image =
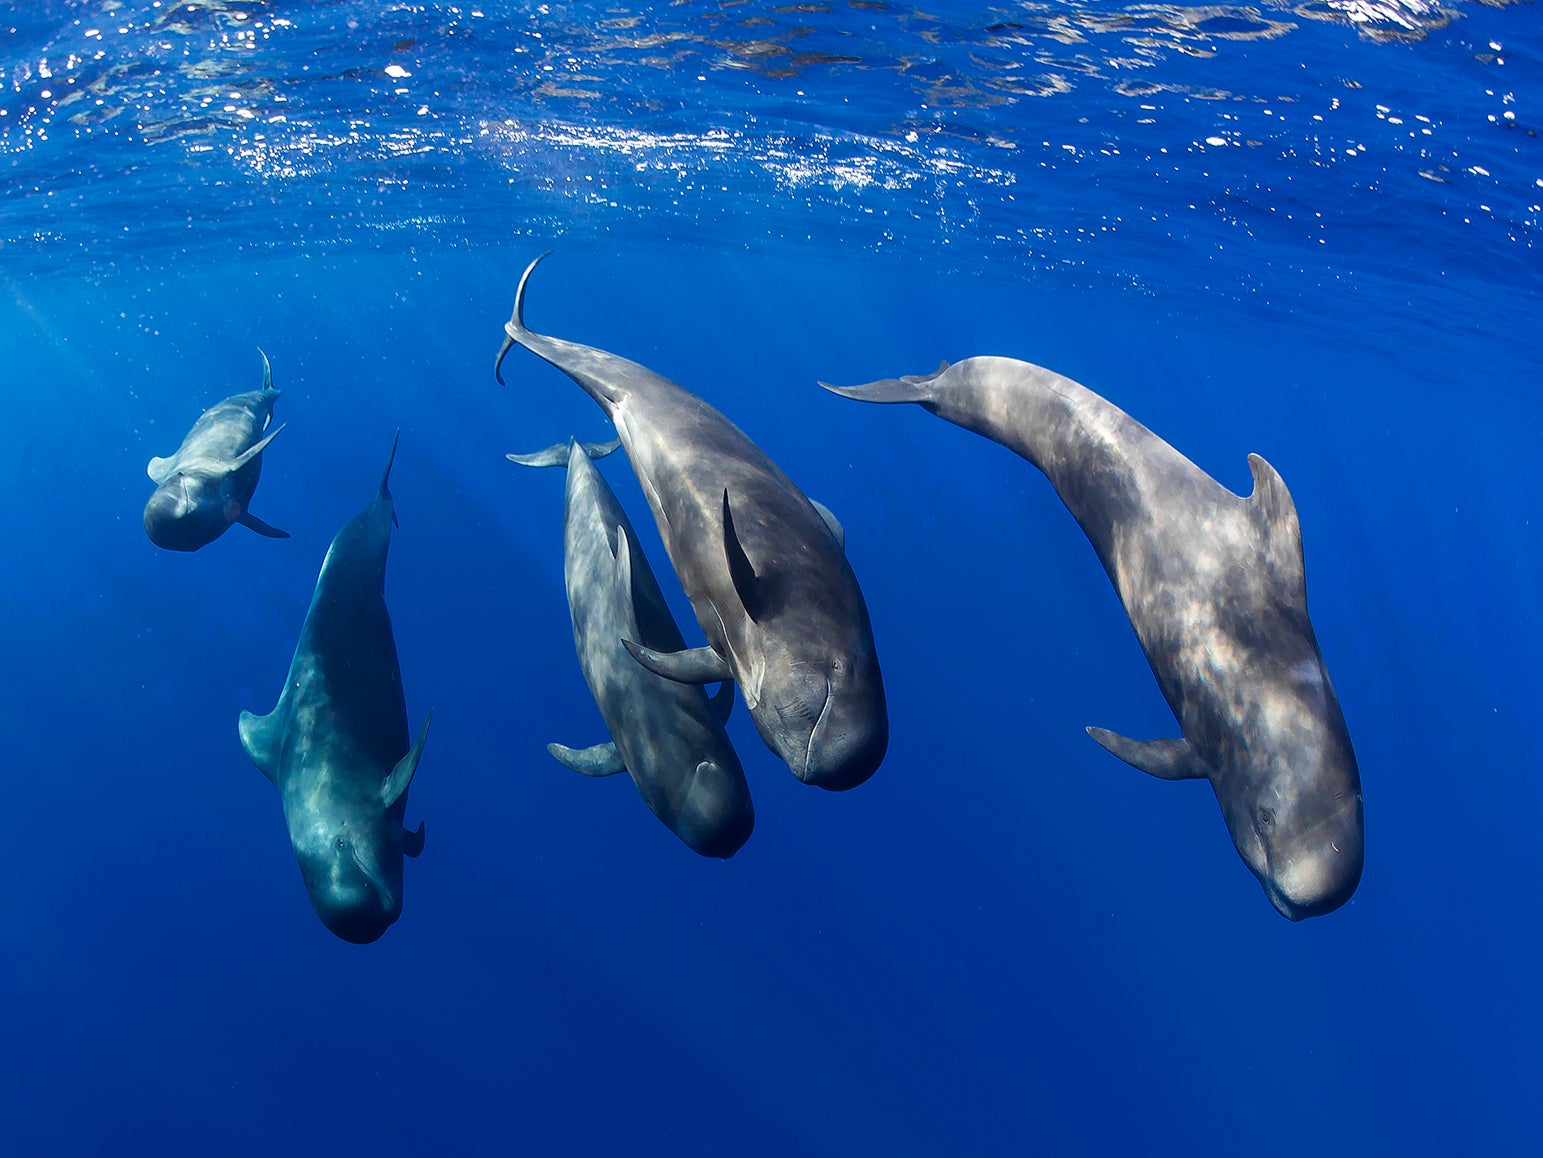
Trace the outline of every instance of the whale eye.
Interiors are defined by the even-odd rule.
[[[336,846],[341,849],[345,847],[345,837],[339,836],[336,840]]]
[[[1256,831],[1263,835],[1275,825],[1275,811],[1267,807],[1261,806],[1258,810],[1256,826]]]

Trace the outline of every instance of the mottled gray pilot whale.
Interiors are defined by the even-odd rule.
[[[280,392],[272,387],[271,369],[267,356],[259,349],[263,362],[263,388],[227,398],[203,412],[172,457],[151,459],[146,471],[157,488],[144,509],[144,526],[149,539],[163,549],[193,551],[218,538],[232,523],[240,523],[263,536],[288,539],[289,535],[254,517],[248,508],[260,477],[262,452],[284,426],[269,431],[273,406]]]
[[[1248,457],[1256,488],[1249,499],[1237,497],[1120,409],[1078,383],[1039,366],[1002,357],[974,357],[932,374],[827,390],[850,398],[883,403],[915,402],[941,417],[1009,447],[1045,473],[1088,537],[1114,585],[1184,738],[1138,742],[1095,727],[1089,733],[1114,755],[1151,775],[1170,780],[1204,778],[1212,784],[1236,847],[1280,913],[1295,920],[1332,911],[1351,897],[1362,875],[1363,809],[1358,769],[1345,722],[1308,615],[1298,512],[1279,474],[1257,454]]]
[[[523,273],[494,372],[516,342],[573,378],[611,417],[656,520],[660,536],[710,646],[667,654],[629,642],[637,660],[665,677],[695,684],[732,679],[738,686],[761,737],[801,781],[837,791],[859,785],[876,770],[887,748],[889,720],[867,606],[844,550],[841,528],[830,513],[812,503],[752,440],[709,404],[653,371],[605,351],[534,333],[523,322],[525,290],[539,257]]]
[[[653,813],[692,850],[706,857],[730,858],[749,839],[755,821],[750,793],[740,762],[723,727],[733,703],[733,684],[725,682],[711,703],[701,687],[668,680],[639,665],[623,646],[623,639],[664,652],[680,651],[686,646],[631,525],[615,495],[591,459],[614,452],[620,442],[599,445],[572,442],[528,455],[507,455],[511,461],[528,466],[567,465],[564,529],[564,572],[576,650],[582,672],[613,740],[578,751],[556,743],[547,745],[552,755],[571,769],[595,777],[626,771]]]
[[[278,787],[289,834],[313,908],[329,931],[354,944],[373,942],[399,917],[402,905],[403,856],[417,857],[423,848],[423,824],[413,833],[403,827],[408,789],[422,754],[432,711],[409,750],[407,715],[391,621],[384,599],[385,571],[395,513],[387,483],[397,447],[395,441],[376,496],[335,536],[324,561],[281,696],[270,715],[240,714],[240,738],[253,763]]]

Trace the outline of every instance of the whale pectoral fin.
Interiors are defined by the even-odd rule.
[[[226,469],[227,473],[233,473],[243,468],[259,455],[284,428],[288,424],[281,424],[263,438],[236,458]]]
[[[606,777],[627,771],[625,764],[614,743],[609,741],[583,749],[573,749],[558,743],[549,743],[546,748],[552,756],[571,770],[590,777]]]
[[[834,514],[825,506],[817,500],[810,499],[811,504],[834,536],[839,546],[844,552],[846,543],[846,536],[843,526]]]
[[[147,476],[159,486],[171,476],[172,459],[160,457],[152,457],[147,466]]]
[[[242,711],[239,718],[239,734],[242,745],[251,760],[268,779],[276,784],[276,772],[282,735],[282,727],[277,709],[271,713],[261,717],[249,711]]]
[[[265,537],[277,539],[287,539],[291,537],[289,533],[273,527],[250,513],[246,511],[237,519],[238,523]]]
[[[1206,774],[1187,740],[1181,738],[1135,741],[1102,728],[1090,727],[1086,730],[1092,738],[1111,753],[1130,765],[1157,778],[1168,780],[1206,779]]]
[[[384,807],[391,808],[407,790],[420,760],[434,712],[431,708],[412,747],[381,783],[381,796]]]
[[[408,830],[404,827],[402,831],[402,851],[405,856],[415,858],[419,856],[423,850],[425,839],[425,824],[421,821],[418,829],[414,831]]]
[[[1267,555],[1277,574],[1302,587],[1305,595],[1305,573],[1299,517],[1293,500],[1281,476],[1267,461],[1257,454],[1250,454],[1248,462],[1256,485],[1249,502]]]
[[[732,582],[743,606],[752,621],[758,621],[764,611],[764,600],[758,578],[737,534],[731,508],[729,493],[725,488],[722,502],[724,550]]]
[[[726,724],[731,714],[735,699],[734,690],[735,685],[730,681],[725,681],[710,699],[720,722]]]
[[[726,661],[709,646],[668,653],[659,652],[623,638],[623,645],[638,663],[646,669],[674,682],[698,685],[721,681],[728,682],[734,679]]]

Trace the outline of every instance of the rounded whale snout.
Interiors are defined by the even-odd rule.
[[[743,773],[737,766],[723,767],[711,760],[704,760],[697,765],[687,800],[675,818],[675,832],[686,845],[701,856],[718,859],[730,859],[747,842],[754,828],[754,808]]]
[[[221,496],[207,502],[198,486],[181,475],[158,488],[147,503],[143,517],[144,529],[151,542],[162,549],[188,552],[197,550],[219,537],[241,513],[238,507],[232,514],[229,504]]]
[[[793,710],[778,710],[787,731],[780,744],[773,744],[801,782],[833,791],[843,791],[860,785],[875,773],[887,752],[888,734],[887,710],[881,684],[876,679],[859,681],[841,679],[838,666],[835,678],[828,676],[819,681],[823,687],[817,692],[811,685]]]
[[[381,896],[379,889],[367,888],[335,889],[323,894],[312,893],[311,900],[316,914],[329,931],[341,939],[354,944],[367,944],[378,940],[400,915],[400,904]]]
[[[1272,860],[1272,871],[1261,881],[1274,907],[1289,920],[1296,921],[1329,913],[1342,906],[1353,895],[1361,879],[1364,862],[1362,807],[1359,794],[1346,799],[1341,808],[1298,839],[1280,850]]]

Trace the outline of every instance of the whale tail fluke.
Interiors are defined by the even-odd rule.
[[[516,464],[531,467],[547,467],[566,466],[569,461],[571,450],[576,440],[555,444],[542,450],[526,454],[506,453],[506,459]],[[617,450],[621,446],[620,439],[602,443],[580,442],[575,443],[590,460],[602,458]]]
[[[529,333],[523,319],[523,312],[526,289],[531,274],[539,263],[554,251],[548,250],[535,258],[525,269],[518,283],[514,304],[510,319],[505,325],[506,336],[496,356],[494,369],[495,377],[499,384],[505,384],[501,374],[501,365],[506,355],[516,341]]]
[[[945,359],[934,373],[927,375],[910,375],[895,379],[886,379],[855,386],[838,386],[820,380],[819,385],[830,392],[845,397],[872,403],[899,403],[908,402],[925,403],[933,397],[932,384],[951,367]]]

